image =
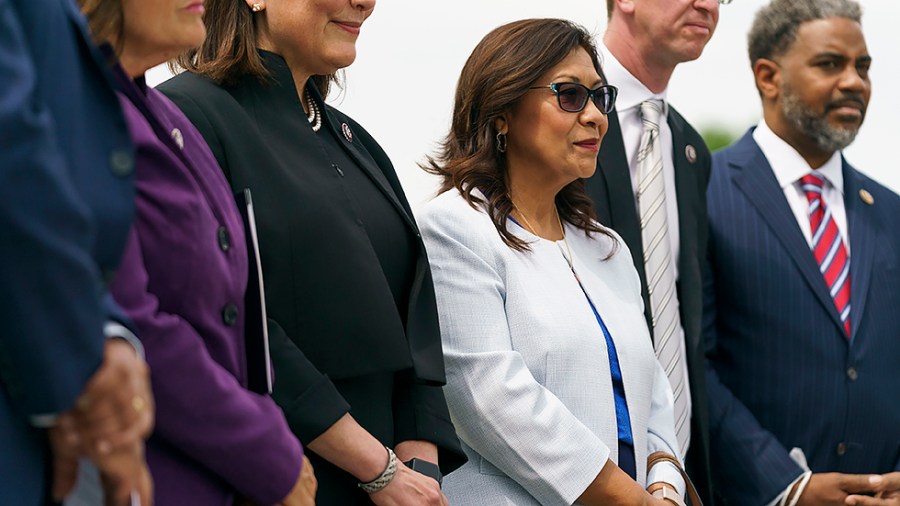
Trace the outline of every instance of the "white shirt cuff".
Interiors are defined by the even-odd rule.
[[[56,425],[58,418],[58,414],[52,413],[54,414],[49,414],[33,415],[29,417],[29,421],[34,427],[41,428],[50,428]]]
[[[670,462],[659,462],[648,471],[647,480],[647,485],[659,482],[667,483],[673,486],[681,497],[684,497],[685,491],[685,484],[681,474],[676,466]]]
[[[797,484],[805,479],[812,472],[806,471],[789,484],[784,491],[783,491],[765,506],[775,506],[782,503],[784,499],[789,495],[791,491]],[[805,484],[798,489],[795,498],[792,502],[796,502],[796,498],[799,498],[805,488]]]
[[[109,321],[105,323],[103,330],[106,338],[118,338],[127,342],[133,346],[137,355],[143,359],[145,358],[144,348],[141,342],[135,334],[129,329],[120,323],[113,321]]]

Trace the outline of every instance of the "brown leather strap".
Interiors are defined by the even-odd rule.
[[[673,455],[663,452],[655,452],[648,457],[647,466],[648,471],[656,464],[662,462],[670,462],[678,469],[685,483],[687,504],[691,506],[702,506],[702,502],[692,482],[687,474],[682,467],[679,461]]]

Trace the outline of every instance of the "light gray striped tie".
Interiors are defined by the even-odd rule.
[[[679,331],[681,327],[670,241],[667,232],[667,213],[659,123],[663,106],[660,101],[649,100],[641,103],[643,130],[638,154],[639,180],[637,196],[643,245],[643,255],[650,301],[655,347],[657,356],[667,375],[674,393],[674,408],[676,435],[683,454],[690,440],[690,429],[686,386],[684,341]]]

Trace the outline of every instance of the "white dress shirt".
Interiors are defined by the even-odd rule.
[[[751,135],[767,159],[793,213],[796,221],[808,244],[812,249],[812,231],[808,213],[809,202],[801,186],[800,179],[813,170],[802,156],[790,145],[771,130],[763,119]],[[830,210],[844,243],[849,259],[850,249],[846,214],[843,195],[842,161],[840,152],[835,152],[829,160],[817,170],[824,178],[822,197],[826,205]],[[797,483],[804,479],[804,475],[800,476],[766,506],[774,506],[782,502]],[[792,457],[807,471],[803,450],[795,447],[792,451]],[[802,493],[802,487],[797,493]]]
[[[680,255],[680,235],[678,205],[675,181],[674,152],[672,132],[667,121],[661,121],[668,116],[667,90],[654,94],[619,62],[604,44],[600,43],[598,47],[602,58],[601,62],[608,84],[618,87],[618,95],[616,101],[616,113],[620,124],[631,181],[633,195],[636,206],[640,174],[637,154],[643,129],[640,107],[642,102],[648,100],[660,100],[663,106],[660,124],[660,145],[663,156],[663,174],[665,187],[666,207],[668,229],[667,234],[671,247],[672,269],[677,281],[679,277],[678,267]],[[687,408],[688,416],[692,418],[692,398],[686,356],[681,365],[685,381],[684,394],[688,404]],[[675,334],[683,343],[685,338],[683,324],[679,324]],[[688,447],[682,448],[682,457],[686,455]]]
[[[768,161],[803,234],[811,248],[812,246],[811,226],[808,213],[809,202],[801,187],[799,179],[813,171],[803,157],[791,146],[772,131],[763,119],[752,134],[755,141],[759,146]],[[832,216],[839,230],[849,257],[850,249],[847,220],[844,199],[841,152],[835,152],[832,156],[818,171],[824,178],[822,197],[826,205],[831,211]]]

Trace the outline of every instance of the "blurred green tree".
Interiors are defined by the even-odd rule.
[[[738,136],[734,134],[732,130],[721,125],[708,125],[700,129],[701,135],[711,152],[713,152],[728,146],[735,142]]]

